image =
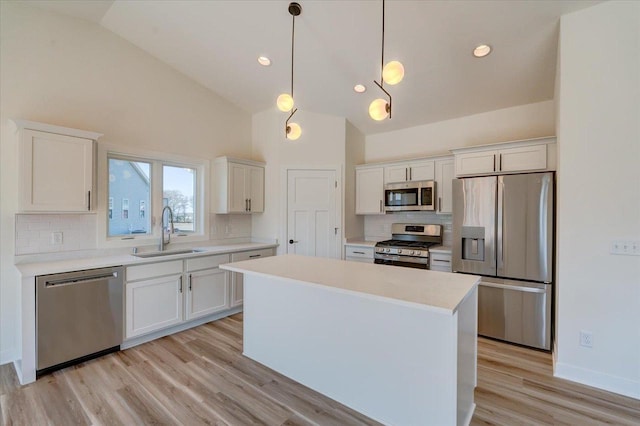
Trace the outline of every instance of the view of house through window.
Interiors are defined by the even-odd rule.
[[[113,236],[132,234],[146,234],[152,232],[150,216],[144,214],[145,205],[149,205],[151,189],[150,182],[151,163],[140,161],[132,161],[116,158],[108,158],[109,188],[108,235]],[[140,214],[136,214],[135,208],[136,204],[135,200],[140,200]]]
[[[163,165],[163,206],[167,205],[171,207],[174,217],[174,227],[177,232],[192,232],[196,231],[194,223],[197,223],[195,215],[197,211],[195,207],[196,177],[196,170],[191,168]],[[167,219],[165,216],[165,227]]]
[[[152,223],[153,216],[151,199],[162,200],[162,206],[170,206],[173,212],[174,226],[175,232],[186,233],[197,232],[197,168],[166,164],[159,160],[136,159],[123,157],[108,156],[108,237],[136,234],[153,234]],[[169,225],[169,214],[164,217],[164,225],[165,230]],[[162,179],[153,178],[152,173],[162,172]],[[160,214],[159,210],[156,215]]]

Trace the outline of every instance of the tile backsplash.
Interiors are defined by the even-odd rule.
[[[92,214],[16,214],[15,255],[45,253],[90,249],[96,249],[96,215]],[[54,241],[53,237],[54,233],[61,233],[61,241]]]
[[[391,238],[391,225],[394,223],[410,223],[433,224],[439,224],[443,225],[443,241],[445,245],[451,245],[452,239],[451,229],[452,215],[441,215],[430,212],[398,212],[381,215],[366,215],[364,221],[364,227],[365,239],[374,241],[387,239]]]

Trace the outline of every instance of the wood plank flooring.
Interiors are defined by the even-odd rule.
[[[241,425],[254,424],[281,425],[372,425],[376,422],[273,371],[242,356],[242,313],[227,318],[56,372],[26,386],[20,387],[11,365],[0,366],[0,425],[113,425],[124,424]],[[477,406],[471,425],[513,425],[518,424],[545,425],[640,424],[640,401],[551,377],[551,355],[484,339],[479,339]]]

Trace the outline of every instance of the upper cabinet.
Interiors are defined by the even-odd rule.
[[[361,166],[356,168],[356,214],[384,214],[384,207],[383,203],[384,197],[384,169],[382,166],[374,167]]]
[[[467,176],[535,171],[545,171],[556,170],[556,141],[554,137],[536,139],[456,149],[451,150],[455,156],[455,168],[456,176]]]
[[[95,143],[102,134],[21,120],[13,120],[17,127],[19,142],[19,210],[23,212],[85,212],[94,210],[96,197],[94,179]]]
[[[264,211],[264,163],[247,160],[224,157],[214,159],[214,183],[213,187],[215,191],[213,198],[215,204],[214,213],[259,213]]]
[[[453,158],[450,157],[445,159],[439,159],[435,161],[435,175],[437,199],[436,212],[438,214],[452,214],[452,181],[455,177],[454,162]]]
[[[391,183],[411,181],[434,180],[434,161],[427,160],[429,161],[419,161],[407,163],[403,163],[395,165],[391,165],[384,167],[384,183]]]

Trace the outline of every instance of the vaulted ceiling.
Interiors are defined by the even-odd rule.
[[[395,59],[403,62],[406,72],[404,80],[396,86],[386,86],[393,97],[393,118],[376,123],[368,115],[369,102],[384,95],[372,82],[380,79],[382,1],[341,1],[299,0],[303,13],[296,18],[294,94],[297,108],[345,117],[367,135],[508,107],[553,99],[560,15],[594,5],[598,1],[448,1],[388,0],[386,6],[385,43],[385,61]],[[292,17],[287,10],[289,1],[140,1],[115,0],[65,1],[30,1],[34,5],[95,22],[134,44],[251,113],[273,108],[278,94],[289,91],[290,82]],[[490,56],[480,59],[472,57],[472,48],[481,43],[489,44],[494,48]],[[264,67],[256,62],[259,55],[269,56],[272,66]],[[367,87],[365,94],[354,93],[353,86],[359,82]]]

